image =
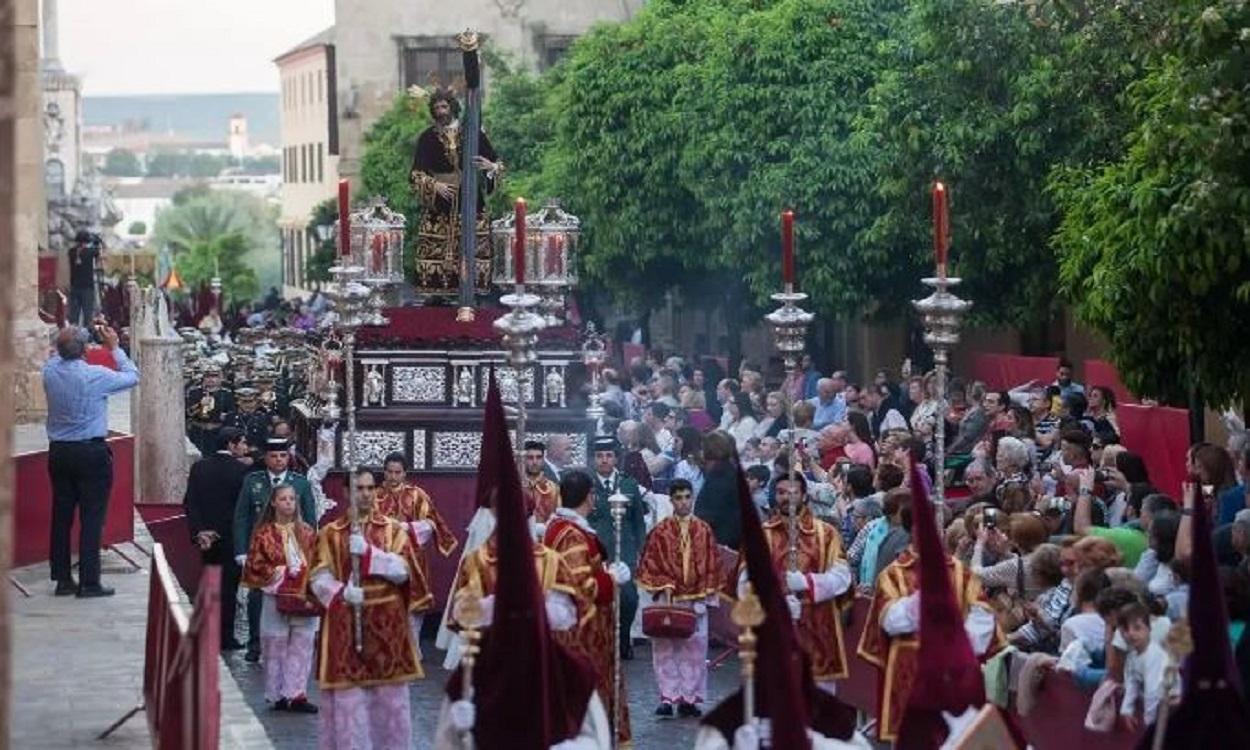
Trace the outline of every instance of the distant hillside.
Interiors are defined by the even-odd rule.
[[[279,111],[280,101],[278,93],[241,93],[237,94],[207,94],[120,96],[84,96],[84,124],[88,126],[103,125],[119,126],[126,121],[146,121],[150,130],[160,132],[172,130],[191,140],[226,141],[229,116],[239,112],[247,117],[251,143],[279,144]]]

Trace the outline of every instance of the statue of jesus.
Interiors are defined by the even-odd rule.
[[[452,90],[438,87],[429,97],[428,106],[434,123],[418,137],[411,172],[411,182],[422,207],[422,217],[418,228],[415,287],[418,294],[452,298],[460,287],[462,270],[461,239],[462,164],[465,135],[460,119],[461,105]],[[481,173],[477,183],[473,281],[474,291],[480,295],[488,292],[491,281],[490,223],[485,209],[485,199],[497,186],[503,166],[485,133],[479,129],[477,135],[477,156],[473,161],[474,167]]]

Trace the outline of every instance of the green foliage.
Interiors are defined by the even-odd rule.
[[[134,236],[135,235],[143,235],[147,233],[147,226],[145,222],[141,221],[134,221],[129,224],[127,231],[127,234]]]
[[[106,154],[101,173],[107,176],[122,177],[135,177],[143,174],[142,166],[138,158],[132,151],[122,148],[113,148]]]
[[[198,240],[187,250],[178,254],[175,261],[178,272],[188,289],[194,290],[207,283],[215,276],[220,276],[222,282],[223,306],[227,307],[251,301],[258,297],[260,289],[256,273],[245,261],[244,257],[249,250],[247,237],[239,232],[230,232],[208,240]]]
[[[213,246],[224,237],[236,235],[242,239],[219,246],[221,251],[239,254],[238,261],[251,269],[257,282],[269,286],[276,284],[280,269],[276,208],[247,192],[228,190],[215,190],[191,188],[185,194],[175,197],[174,205],[158,213],[153,231],[153,247],[167,247],[173,252],[178,263],[182,262],[178,256],[204,246]],[[243,300],[248,298],[241,292],[236,292],[236,299]]]
[[[1112,357],[1130,388],[1162,398],[1183,402],[1193,385],[1209,404],[1224,404],[1250,396],[1250,352],[1241,339],[1250,319],[1250,54],[1247,50],[1250,6],[1237,0],[1195,1],[1177,1],[1151,57],[1148,75],[1127,90],[1136,123],[1126,140],[1124,156],[1104,165],[1066,171],[1055,178],[1054,193],[1065,217],[1053,240],[1061,258],[1061,284],[1075,302],[1079,318],[1109,337]]]
[[[405,92],[396,97],[390,109],[370,127],[364,138],[364,151],[361,163],[361,176],[365,196],[383,196],[392,209],[403,214],[407,221],[405,257],[406,272],[411,273],[415,267],[415,250],[416,230],[422,217],[420,205],[410,186],[410,176],[416,141],[421,132],[431,123],[425,99],[412,96]]]
[[[318,244],[312,256],[307,260],[306,273],[308,280],[316,284],[328,282],[332,279],[329,270],[334,264],[336,259],[336,245],[335,240],[332,236]],[[310,215],[309,228],[312,232],[312,236],[316,237],[316,229],[321,226],[332,227],[337,218],[337,199],[331,198],[316,205]]]

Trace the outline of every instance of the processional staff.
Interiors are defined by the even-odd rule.
[[[479,38],[475,32],[467,29],[456,37],[461,50],[467,91],[461,155],[459,200],[461,229],[460,235],[461,251],[458,321],[472,321],[474,314],[476,271],[478,174],[476,164],[481,117]]]
[[[462,683],[461,700],[471,703],[474,699],[473,672],[477,655],[480,651],[481,628],[484,614],[481,602],[481,593],[473,588],[469,588],[459,594],[455,602],[454,619],[464,627],[461,634],[464,642],[460,664],[462,672]],[[461,734],[462,745],[468,750],[472,750],[475,745],[471,728]]]
[[[617,582],[614,586],[614,628],[613,632],[614,652],[613,709],[613,744],[615,748],[621,720],[621,698],[623,678],[621,664],[620,632],[621,622],[621,586]],[[623,494],[618,492],[608,498],[613,526],[615,546],[614,563],[618,564],[622,563],[622,526],[629,498]]]
[[[741,629],[738,638],[741,667],[743,706],[742,726],[755,724],[755,700],[754,681],[758,639],[753,630],[763,623],[765,616],[761,603],[748,580],[744,591],[732,610],[731,619]]]

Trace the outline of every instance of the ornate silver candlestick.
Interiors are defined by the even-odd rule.
[[[499,302],[510,308],[510,312],[494,321],[493,326],[501,335],[508,363],[515,370],[517,387],[517,435],[515,444],[519,463],[523,455],[523,448],[526,437],[526,395],[531,376],[531,366],[537,359],[535,351],[538,335],[546,326],[543,316],[533,310],[541,301],[537,295],[527,293],[523,283],[517,283],[514,293],[502,296]]]
[[[949,352],[960,340],[961,317],[971,308],[972,303],[955,296],[948,289],[959,284],[961,279],[946,276],[944,266],[938,266],[938,276],[922,279],[923,283],[935,290],[930,296],[912,303],[915,309],[922,314],[925,328],[924,341],[933,349],[939,403],[934,438],[934,453],[935,463],[934,492],[937,502],[945,502],[945,421],[948,408],[947,390],[948,358]]]
[[[581,349],[583,362],[590,376],[590,391],[588,395],[589,404],[586,410],[586,416],[595,422],[595,434],[602,434],[602,421],[605,415],[605,410],[602,405],[602,382],[601,371],[607,355],[607,343],[603,334],[598,333],[593,322],[587,322],[586,337]]]
[[[793,282],[786,282],[783,291],[771,296],[774,301],[781,303],[781,307],[769,314],[765,318],[775,330],[775,347],[781,356],[788,375],[794,376],[799,367],[805,343],[807,329],[815,319],[815,315],[797,306],[808,298],[807,294],[795,291]],[[788,566],[791,571],[797,569],[797,515],[799,511],[797,497],[788,504],[788,539],[789,543]],[[787,433],[787,448],[790,468],[789,475],[792,484],[795,471],[796,449],[794,414],[794,404],[791,404],[789,417],[790,427]]]

